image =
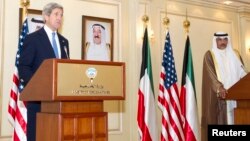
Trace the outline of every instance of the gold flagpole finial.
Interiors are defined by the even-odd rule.
[[[183,23],[184,28],[187,34],[189,31],[190,23],[187,16],[187,8],[186,10],[186,19]]]
[[[163,18],[163,22],[162,22],[165,29],[168,30],[168,28],[170,21],[167,15],[168,15],[167,6],[167,2],[166,0],[165,11],[165,17]]]
[[[27,8],[29,6],[30,2],[29,0],[21,0],[21,3],[22,7],[26,7]]]
[[[166,30],[168,30],[170,21],[168,17],[167,16],[167,5],[166,3],[165,12],[165,17],[163,19],[163,24]]]
[[[147,24],[149,20],[149,17],[147,15],[143,15],[142,20],[144,23],[145,24]]]
[[[170,21],[169,19],[166,15],[163,19],[163,24],[166,30],[167,28],[168,30]]]
[[[144,27],[147,27],[147,24],[149,20],[149,18],[146,14],[146,3],[145,5],[145,9],[143,17],[142,15],[142,20],[144,24]]]
[[[21,0],[21,6],[23,7],[22,16],[24,17],[28,14],[28,10],[27,12],[28,7],[30,4],[30,0]]]

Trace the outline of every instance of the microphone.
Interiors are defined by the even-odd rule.
[[[39,19],[32,18],[31,21],[35,23],[39,23],[44,24],[44,21]]]
[[[65,54],[66,52],[67,59],[69,59],[69,57],[66,46],[64,46]]]

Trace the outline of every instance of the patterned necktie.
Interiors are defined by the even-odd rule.
[[[55,36],[55,32],[52,32],[52,45],[56,58],[59,58],[57,44],[56,43]]]

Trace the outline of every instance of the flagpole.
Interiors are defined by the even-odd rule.
[[[23,23],[25,18],[23,17],[26,17],[28,13],[27,7],[30,5],[30,0],[21,0],[21,3],[20,1],[22,8],[23,6],[22,14],[22,18],[23,16],[22,21]]]
[[[147,26],[147,24],[149,20],[149,17],[145,14],[144,16],[143,14],[142,20],[144,24],[144,30]]]
[[[148,23],[149,19],[148,15],[146,15],[146,3],[145,5],[145,9],[143,17],[142,15],[142,19],[144,26],[144,30],[146,28]]]
[[[186,18],[184,22],[183,23],[184,28],[187,35],[189,33],[190,21],[188,19],[187,12],[187,8],[186,10]]]
[[[170,21],[168,17],[167,16],[167,3],[166,1],[165,12],[165,17],[163,19],[163,23],[164,27],[166,30],[166,32],[169,28],[169,25]]]

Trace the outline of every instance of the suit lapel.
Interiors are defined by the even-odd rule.
[[[40,36],[43,36],[39,39],[41,39],[41,43],[44,44],[41,46],[46,47],[53,55],[55,59],[56,57],[54,53],[53,48],[50,42],[49,38],[44,29],[45,28],[42,28],[38,31]],[[57,33],[59,41],[61,52],[61,58],[68,58],[66,54],[65,49],[66,51],[68,47],[67,42],[59,33]]]
[[[68,58],[66,54],[67,46],[67,42],[58,32],[58,36],[61,50],[61,58]]]
[[[41,40],[45,47],[50,47],[52,50],[52,46],[50,42],[49,38],[46,33],[44,29],[45,28],[41,28],[41,30],[39,30],[39,35],[42,36],[40,39]]]

